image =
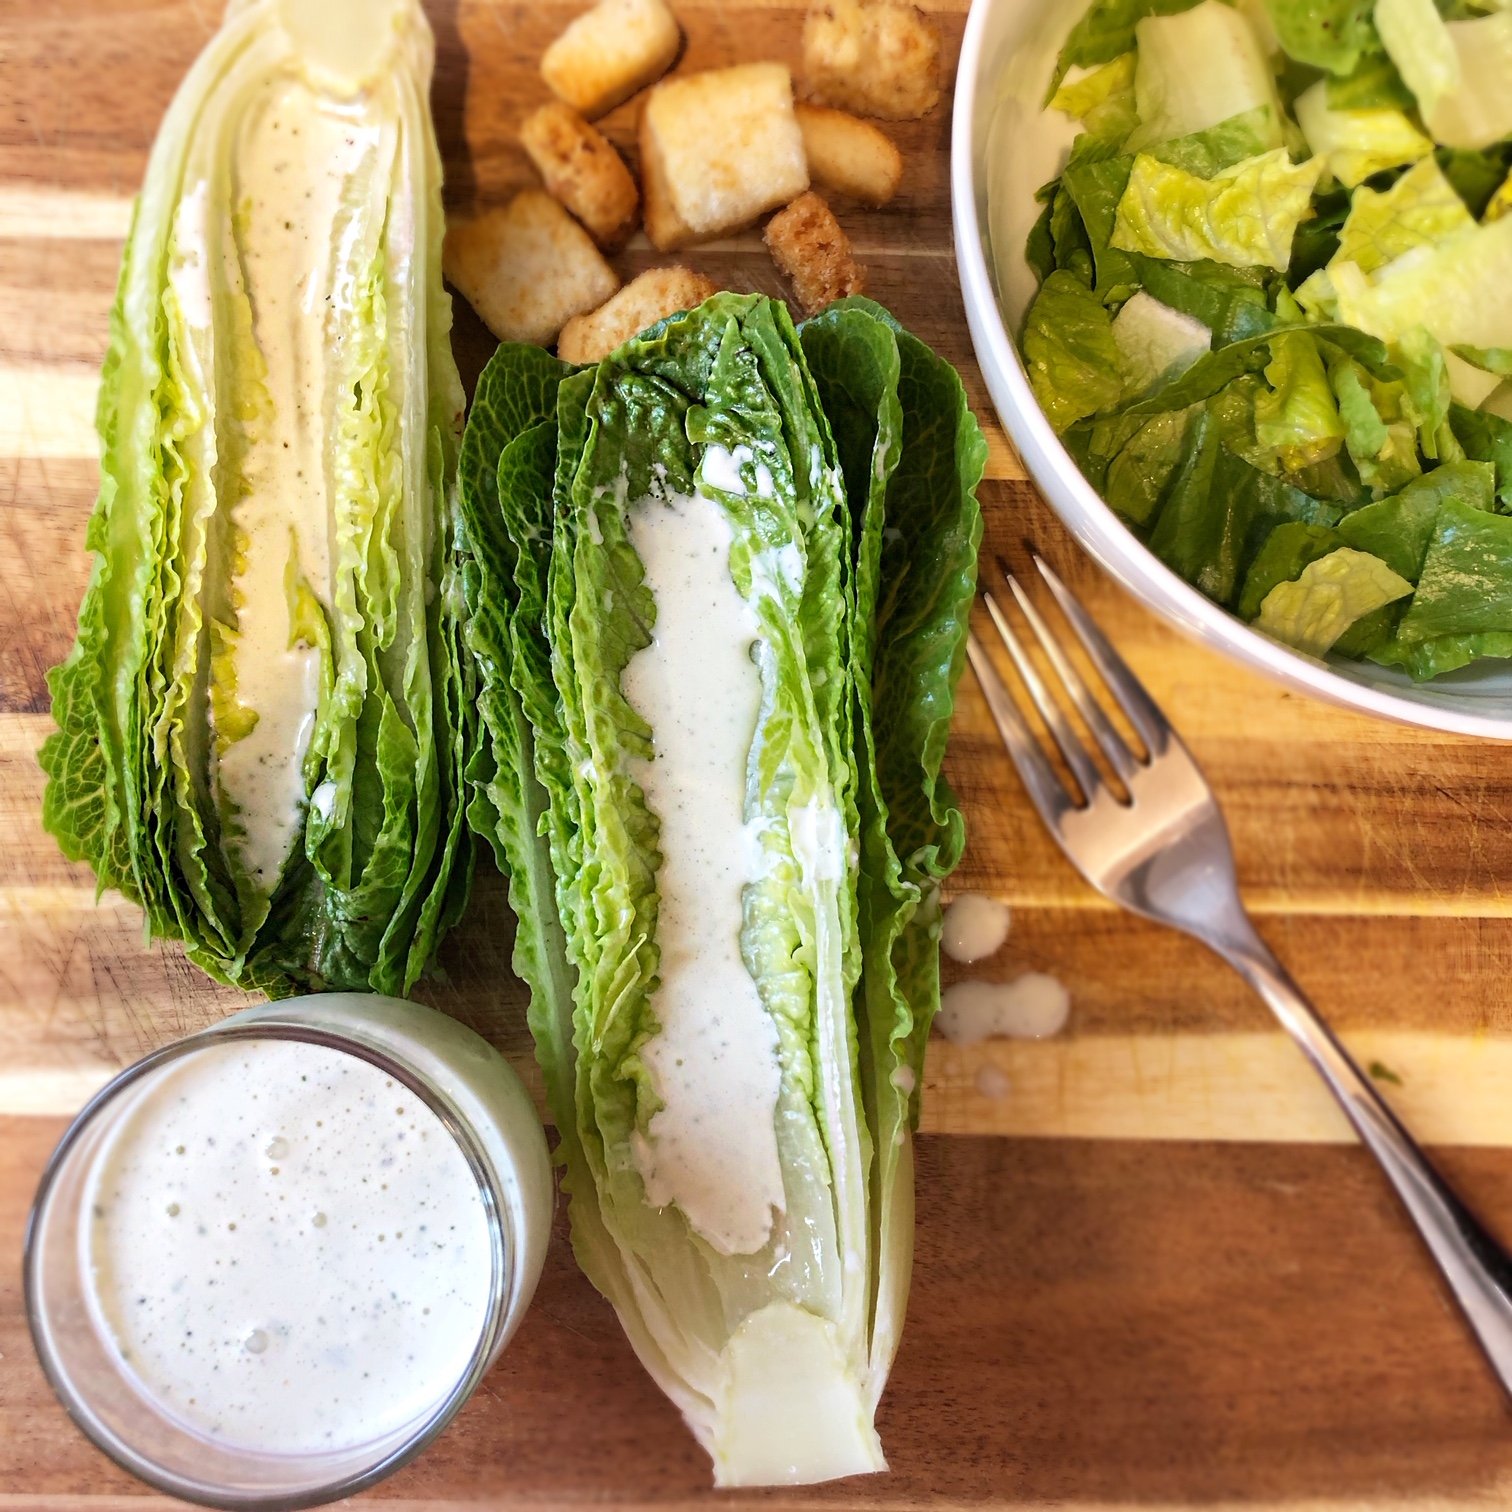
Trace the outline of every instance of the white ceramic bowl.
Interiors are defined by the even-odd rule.
[[[1000,418],[1047,500],[1085,549],[1131,594],[1202,643],[1288,685],[1363,712],[1452,733],[1512,741],[1512,671],[1506,663],[1490,662],[1420,686],[1399,672],[1340,658],[1324,663],[1294,652],[1250,628],[1179,578],[1136,538],[1084,479],[1035,401],[1015,340],[1036,285],[1023,251],[1038,210],[1034,192],[1059,171],[1076,127],[1041,105],[1059,48],[1086,5],[1070,0],[974,0],[959,62],[952,136],[952,196],[956,247],[967,317],[977,357]]]

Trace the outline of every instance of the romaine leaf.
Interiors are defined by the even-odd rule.
[[[1123,391],[1120,357],[1107,308],[1095,293],[1068,271],[1056,271],[1044,282],[1028,312],[1023,342],[1024,356],[1035,395],[1057,433],[1063,431],[1076,421],[1117,404]]]
[[[1372,18],[1373,0],[1265,0],[1282,49],[1294,60],[1343,76],[1353,75],[1364,54],[1378,45]]]
[[[857,538],[855,669],[859,690],[862,979],[857,1001],[863,1005],[862,1062],[874,1115],[877,1293],[872,1346],[872,1371],[879,1391],[901,1331],[911,1258],[912,1148],[929,1026],[939,1002],[937,933],[940,881],[958,864],[965,828],[941,769],[954,691],[963,667],[964,628],[973,598],[982,523],[974,494],[986,463],[985,446],[955,372],[868,300],[842,301],[803,327],[800,336],[840,450]],[[920,554],[914,543],[928,540],[933,549]]]
[[[1168,307],[1193,318],[1211,331],[1214,346],[1221,347],[1259,335],[1279,324],[1268,305],[1264,277],[1260,270],[1231,268],[1212,262],[1181,263],[1152,258],[1131,258],[1144,291]]]
[[[1492,464],[1495,468],[1497,497],[1503,506],[1512,506],[1512,420],[1483,411],[1473,411],[1455,404],[1450,410],[1449,423],[1456,439],[1467,458]]]
[[[1264,371],[1271,390],[1258,398],[1255,409],[1255,433],[1258,444],[1273,451],[1286,471],[1294,472],[1326,461],[1339,453],[1346,433],[1331,387],[1318,338],[1303,329],[1276,335],[1270,343],[1271,359]],[[1300,317],[1300,311],[1283,295],[1282,317]]]
[[[1138,428],[1107,461],[1101,490],[1110,506],[1133,525],[1144,526],[1154,515],[1185,452],[1190,428],[1200,410],[1196,407],[1166,412],[1136,423]]]
[[[1090,141],[1109,149],[1120,147],[1138,123],[1134,91],[1135,55],[1130,53],[1117,58],[1072,83],[1062,84],[1050,101],[1051,107],[1081,122]],[[1089,151],[1090,142],[1078,142],[1079,155]]]
[[[1338,525],[1338,533],[1348,545],[1376,555],[1401,577],[1415,584],[1421,577],[1425,555],[1442,507],[1450,501],[1488,512],[1494,505],[1494,470],[1487,464],[1466,462],[1445,465],[1420,477],[1396,495],[1348,513]]]
[[[1329,378],[1344,428],[1347,449],[1364,485],[1377,494],[1386,494],[1404,485],[1420,473],[1417,425],[1407,414],[1405,384],[1380,380],[1355,360],[1339,352],[1329,363]]]
[[[1426,120],[1430,120],[1443,100],[1461,85],[1461,70],[1458,53],[1433,0],[1377,0],[1373,19],[1383,45],[1404,82],[1412,92]]]
[[[1332,527],[1290,520],[1278,525],[1267,538],[1248,569],[1235,611],[1241,619],[1252,622],[1259,613],[1262,603],[1277,585],[1295,580],[1309,564],[1329,554],[1346,543],[1340,533]]]
[[[1122,362],[1127,392],[1141,394],[1165,380],[1179,375],[1211,348],[1212,334],[1206,325],[1163,304],[1142,290],[1128,301],[1113,320],[1112,331]]]
[[[1488,15],[1445,21],[1431,0],[1378,0],[1376,21],[1383,43],[1405,82],[1415,95],[1423,118],[1435,140],[1449,147],[1482,150],[1512,135],[1512,97],[1505,85],[1512,72],[1512,11],[1503,9]]]
[[[1412,605],[1398,627],[1398,640],[1408,646],[1449,637],[1464,637],[1487,633],[1512,634],[1512,518],[1487,512],[1471,503],[1451,498],[1441,502]]]
[[[1358,65],[1347,77],[1332,76],[1327,81],[1329,106],[1336,110],[1379,109],[1416,110],[1416,99],[1376,39],[1375,49],[1362,56]]]
[[[1227,168],[1207,181],[1142,154],[1135,159],[1126,190],[1119,201],[1112,245],[1116,249],[1180,261],[1208,259],[1234,267],[1264,266],[1285,273],[1290,263],[1293,236],[1302,219],[1310,213],[1311,198],[1324,166],[1317,160],[1294,166],[1284,148]]]
[[[1440,147],[1437,158],[1447,178],[1475,216],[1487,220],[1497,218],[1488,213],[1495,197],[1512,165],[1512,139],[1488,151],[1471,151]]]
[[[1176,14],[1145,17],[1136,23],[1137,62],[1135,74],[1135,96],[1139,126],[1130,143],[1136,149],[1202,132],[1240,115],[1255,112],[1265,121],[1265,134],[1258,152],[1278,149],[1283,145],[1281,104],[1270,63],[1253,28],[1238,11],[1218,0],[1203,0],[1202,4]]]
[[[1341,110],[1330,105],[1327,82],[1320,81],[1298,98],[1295,107],[1296,117],[1312,151],[1324,159],[1329,172],[1351,189],[1381,172],[1432,157],[1434,142],[1419,131],[1401,109],[1377,108]]]
[[[1417,164],[1386,190],[1377,192],[1367,186],[1358,189],[1340,235],[1336,261],[1354,263],[1364,273],[1373,274],[1416,248],[1441,246],[1475,230],[1475,220],[1436,162],[1430,158]]]
[[[1258,335],[1227,343],[1195,361],[1187,371],[1149,395],[1126,404],[1120,413],[1133,416],[1181,408],[1210,399],[1237,379],[1263,370],[1273,359],[1275,341],[1292,332],[1324,340],[1373,369],[1391,372],[1386,348],[1379,342],[1345,326],[1282,322]]]
[[[394,0],[385,66],[363,82],[363,131],[346,140],[350,158],[319,142],[309,157],[334,179],[328,208],[310,213],[311,297],[324,311],[288,362],[283,321],[300,321],[286,288],[272,289],[255,250],[278,232],[276,200],[248,194],[272,83],[291,112],[319,121],[327,78],[272,0],[234,6],[184,81],[159,132],[128,242],[101,394],[102,489],[88,543],[98,556],[73,654],[52,681],[59,732],[41,754],[50,779],[44,817],[67,851],[143,904],[150,933],[180,938],[190,959],[217,978],[277,994],[325,986],[407,992],[462,907],[471,869],[461,778],[473,721],[472,672],[460,650],[461,564],[450,497],[464,397],[449,348],[450,303],[441,281],[440,165],[426,103],[432,44],[420,6]],[[317,437],[296,508],[275,476],[279,434]],[[307,382],[321,423],[313,432],[288,415]]]
[[[1509,176],[1491,198],[1484,212],[1484,218],[1488,223],[1512,215],[1512,176]]]
[[[1411,256],[1399,257],[1370,277],[1348,262],[1331,269],[1341,320],[1393,344],[1420,327],[1448,346],[1498,347],[1512,345],[1512,221],[1512,217],[1473,229]]]
[[[1274,527],[1287,520],[1333,525],[1343,512],[1255,468],[1223,446],[1219,425],[1211,414],[1204,413],[1192,427],[1184,460],[1163,502],[1150,537],[1150,548],[1171,568],[1210,597],[1225,605],[1233,604],[1250,563]]]
[[[1316,658],[1326,656],[1349,629],[1368,615],[1412,593],[1412,586],[1373,555],[1344,546],[1308,564],[1295,580],[1277,584],[1264,599],[1255,625],[1264,633]]]
[[[1072,30],[1061,51],[1046,99],[1050,103],[1071,68],[1094,68],[1131,52],[1135,45],[1135,25],[1144,17],[1173,14],[1189,9],[1200,0],[1095,0]]]
[[[833,307],[799,339],[781,306],[754,296],[721,296],[652,330],[597,367],[568,377],[545,355],[504,347],[484,375],[461,469],[465,513],[475,545],[483,721],[491,742],[473,770],[480,827],[500,844],[523,915],[519,965],[532,988],[531,1022],[563,1139],[575,1248],[584,1268],[615,1306],[642,1361],[686,1415],[725,1484],[814,1479],[882,1466],[872,1420],[901,1327],[912,1244],[911,1112],[937,987],[938,882],[961,852],[962,820],[939,774],[981,533],[974,493],[986,452],[955,375],[866,300]],[[769,866],[746,885],[742,954],[777,1030],[780,1088],[773,1116],[785,1193],[765,1245],[746,1255],[713,1243],[675,1195],[653,1202],[639,1161],[666,1101],[652,1074],[660,985],[677,967],[660,949],[667,837],[636,775],[658,736],[620,680],[659,620],[631,524],[636,511],[689,505],[728,521],[730,579],[752,607],[763,691],[744,798]],[[760,1408],[777,1384],[792,1407],[779,1421]]]
[[[1471,635],[1444,636],[1426,641],[1407,643],[1393,636],[1383,644],[1371,648],[1367,653],[1370,659],[1382,665],[1401,668],[1417,681],[1429,681],[1459,670],[1479,660],[1490,658],[1512,659],[1512,633],[1489,631]]]

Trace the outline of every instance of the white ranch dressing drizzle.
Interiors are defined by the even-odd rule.
[[[367,191],[360,178],[372,170],[382,129],[366,120],[361,100],[338,105],[292,75],[278,78],[249,112],[236,144],[234,204],[238,207],[237,237],[256,344],[265,370],[266,405],[249,427],[242,495],[233,512],[245,544],[245,562],[235,581],[238,627],[233,653],[238,701],[258,716],[253,730],[220,754],[217,780],[239,812],[243,834],[232,839],[254,881],[263,891],[273,888],[293,843],[305,798],[304,757],[315,722],[320,670],[319,651],[292,641],[286,576],[291,558],[324,605],[330,602],[329,490],[327,478],[327,326],[344,320],[351,304],[348,283],[336,276],[343,234],[352,235],[351,202]]]
[[[973,963],[995,954],[1007,940],[1011,919],[1009,907],[995,899],[976,893],[965,893],[956,898],[945,910],[941,923],[941,946],[946,955],[960,963]]]
[[[632,1136],[633,1156],[653,1205],[676,1204],[697,1232],[722,1254],[752,1254],[766,1243],[784,1196],[775,1122],[780,1076],[777,1033],[741,955],[742,891],[759,866],[758,824],[746,819],[747,768],[762,697],[760,674],[750,655],[759,624],[730,574],[731,525],[718,503],[698,495],[641,501],[629,513],[630,534],[658,609],[653,642],[629,661],[622,691],[653,731],[655,760],[635,764],[635,776],[661,825],[657,937],[661,981],[651,1000],[660,1031],[641,1054],[661,1103],[646,1133]]]
[[[1070,994],[1059,980],[1045,973],[1029,972],[1004,985],[970,980],[956,983],[945,990],[936,1022],[943,1036],[955,1044],[970,1045],[995,1037],[1039,1039],[1056,1036],[1066,1025],[1070,1010]]]
[[[418,1097],[366,1060],[325,1046],[269,1039],[207,1047],[147,1083],[103,1150],[92,1175],[87,1253],[102,1330],[147,1395],[187,1427],[214,1441],[283,1454],[344,1448],[382,1438],[437,1406],[463,1376],[481,1339],[492,1285],[492,1243],[477,1179],[444,1124]]]

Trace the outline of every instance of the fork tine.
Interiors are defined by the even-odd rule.
[[[1074,806],[1063,783],[1050,764],[975,632],[969,629],[967,641],[968,657],[1005,746],[1032,800],[1046,821],[1053,824]]]
[[[1048,690],[1020,640],[990,594],[983,594],[985,607],[1011,657],[1032,701],[1071,770],[1086,802],[1090,803],[1104,785],[1101,776],[1060,707]]]
[[[1152,757],[1175,741],[1173,729],[1160,709],[1084,608],[1044,560],[1036,553],[1032,559],[1107,686],[1144,743],[1148,754]]]
[[[1127,783],[1138,769],[1135,759],[1116,728],[1091,693],[1082,677],[1063,650],[1059,640],[1005,563],[999,562],[999,566],[1014,597],[1036,636],[1062,684],[1117,774]]]

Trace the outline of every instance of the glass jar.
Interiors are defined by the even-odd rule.
[[[43,1176],[27,1232],[24,1274],[29,1324],[45,1374],[75,1423],[115,1462],[162,1492],[210,1506],[243,1509],[300,1508],[359,1492],[411,1460],[442,1431],[499,1357],[528,1307],[541,1270],[550,1231],[554,1186],[544,1134],[529,1095],[507,1062],[479,1036],[438,1012],[396,999],[360,994],[326,994],[257,1006],[149,1055],[117,1076],[80,1113],[63,1137]],[[102,1212],[93,1195],[114,1149],[132,1139],[155,1091],[166,1106],[168,1082],[188,1086],[198,1056],[252,1042],[308,1045],[326,1052],[320,1065],[340,1068],[330,1051],[355,1057],[420,1099],[427,1133],[439,1125],[458,1148],[474,1181],[487,1232],[487,1299],[481,1328],[462,1368],[403,1422],[320,1449],[253,1447],[210,1433],[171,1409],[127,1361],[102,1309],[90,1227]],[[200,1070],[213,1071],[218,1062],[199,1061]]]

